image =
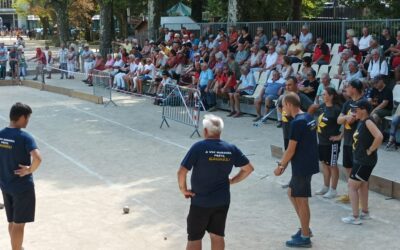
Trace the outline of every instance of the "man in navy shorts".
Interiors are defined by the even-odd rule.
[[[178,174],[178,182],[180,190],[185,198],[191,198],[191,204],[189,213],[187,219],[187,229],[188,237],[187,250],[197,250],[201,249],[202,241],[206,231],[210,234],[211,242],[211,249],[216,250],[223,250],[225,247],[224,237],[226,220],[230,202],[230,185],[237,183],[248,177],[253,170],[253,167],[245,155],[234,145],[228,143],[220,139],[221,133],[224,126],[223,121],[220,117],[213,115],[205,115],[203,122],[205,140],[200,141],[194,144],[188,152],[182,162]],[[232,179],[228,178],[233,166],[240,168],[240,171]],[[187,186],[186,179],[188,171],[192,171],[191,180],[191,190]]]
[[[35,191],[32,173],[37,170],[41,162],[41,156],[37,146],[31,135],[22,130],[27,127],[32,111],[27,104],[17,103],[12,106],[10,113],[10,125],[0,131],[0,187],[2,192],[7,218],[9,225],[9,233],[11,240],[12,250],[21,250],[23,241],[25,223],[33,222],[35,215]]]
[[[286,242],[286,246],[291,247],[311,247],[311,231],[309,227],[310,221],[310,210],[308,200],[311,195],[311,179],[313,175],[319,172],[318,147],[316,129],[316,122],[310,114],[301,111],[301,102],[299,96],[295,93],[289,93],[284,96],[282,103],[284,111],[293,119],[290,124],[289,141],[288,147],[274,172],[277,177],[282,174],[290,162],[292,166],[292,177],[289,184],[288,195],[300,220],[301,228],[292,237],[292,239]]]

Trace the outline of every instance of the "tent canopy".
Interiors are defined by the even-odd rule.
[[[180,30],[183,26],[190,30],[200,30],[200,26],[193,20],[189,17],[183,16],[173,16],[171,17],[161,17],[161,26],[167,28],[175,30]]]
[[[175,5],[168,10],[167,9],[167,14],[170,16],[190,16],[191,14],[191,8],[185,5],[181,2],[179,2],[179,3]]]

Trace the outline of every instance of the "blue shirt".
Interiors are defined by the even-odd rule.
[[[319,172],[318,151],[318,147],[316,129],[316,122],[312,116],[307,113],[297,114],[290,124],[289,140],[293,140],[297,142],[295,153],[291,160],[292,170],[292,176],[309,176],[315,174]]]
[[[249,161],[245,155],[234,145],[218,139],[208,139],[195,143],[188,152],[180,165],[189,170],[193,170],[191,177],[191,187],[195,195],[191,200],[192,205],[203,207],[214,207],[226,205],[230,204],[230,190],[229,175],[233,167],[242,167],[248,164]]]
[[[202,88],[206,88],[209,82],[209,81],[214,79],[213,73],[211,69],[207,69],[206,71],[201,71],[199,79],[199,86]]]
[[[265,90],[265,94],[263,95],[267,96],[271,95],[278,96],[279,91],[283,86],[283,84],[278,82],[269,82],[264,85]]]
[[[34,186],[32,174],[27,175],[23,177],[20,177],[13,172],[19,169],[19,164],[29,166],[31,165],[31,158],[30,151],[37,149],[37,145],[31,135],[21,129],[11,128],[6,128],[1,130],[0,131],[0,187],[4,192],[11,193],[21,193],[33,189]]]

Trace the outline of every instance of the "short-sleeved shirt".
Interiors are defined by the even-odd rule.
[[[243,51],[238,51],[235,56],[235,61],[239,63],[240,63],[248,58],[248,54],[249,55],[247,50],[241,50]]]
[[[300,59],[302,59],[304,52],[304,47],[302,43],[298,43],[297,45],[293,43],[289,46],[288,51],[288,52],[291,51],[295,52],[294,51],[298,50],[300,51],[298,54],[294,55]]]
[[[283,135],[284,139],[288,139],[289,137],[290,123],[292,119],[291,117],[286,114],[287,113],[283,111],[282,114],[282,123]],[[306,112],[313,103],[313,101],[309,99],[306,95],[300,92],[298,93],[297,93],[300,99],[300,107],[303,112]],[[278,106],[282,107],[282,102],[281,102],[277,104],[279,105]]]
[[[264,93],[264,97],[266,97],[270,95],[278,96],[279,91],[283,86],[283,84],[279,82],[275,81],[276,82],[267,82],[264,86],[265,90]]]
[[[20,193],[31,190],[34,186],[32,174],[21,177],[15,175],[14,171],[19,169],[19,165],[31,166],[31,157],[30,152],[38,148],[35,141],[30,134],[20,129],[12,128],[5,128],[0,131],[0,186],[3,191],[9,193]]]
[[[372,38],[372,36],[370,35],[366,36],[362,36],[359,41],[359,46],[358,46],[360,50],[364,50],[370,47],[370,41]]]
[[[344,124],[344,130],[343,145],[347,146],[351,146],[353,143],[353,135],[357,127],[358,122],[357,121],[349,125],[346,121]],[[351,98],[350,100],[346,101],[342,108],[341,114],[344,115],[350,115],[352,114],[352,110],[351,105],[354,105],[354,103],[360,100],[353,101]],[[363,98],[364,97],[360,98],[363,99]]]
[[[236,146],[219,139],[208,139],[195,143],[188,152],[180,165],[191,171],[192,169],[191,182],[191,190],[196,194],[191,200],[191,204],[202,207],[215,207],[230,204],[230,190],[229,175],[233,167],[242,167],[248,164],[249,160],[247,158]]]
[[[292,176],[309,176],[315,174],[319,172],[318,144],[317,140],[316,127],[316,121],[310,114],[306,113],[303,113],[296,115],[290,124],[290,129],[289,140],[297,141],[296,149],[294,155],[291,160],[292,170]]]
[[[323,85],[325,84],[320,84],[318,87],[316,95],[318,97],[319,103],[320,104],[324,103],[323,102],[323,95],[322,97],[323,91],[327,88]],[[335,88],[335,87],[331,82],[328,87]]]
[[[214,77],[213,73],[211,69],[207,69],[206,71],[201,71],[199,79],[199,86],[202,87],[206,87],[208,85],[209,81],[214,79]]]
[[[308,46],[309,43],[313,41],[313,36],[311,32],[308,32],[305,36],[302,32],[300,33],[299,42],[303,44],[304,47]]]
[[[319,84],[318,80],[314,79],[316,80],[312,81],[307,80],[303,82],[303,86],[306,87],[311,87],[315,90],[314,91],[307,93],[304,94],[307,95],[312,101],[316,99],[315,98],[317,94],[317,90],[319,86]]]
[[[84,58],[84,62],[93,62],[93,56],[94,54],[92,50],[83,50],[81,56],[82,54],[82,58]]]
[[[377,76],[380,75],[388,75],[388,66],[386,60],[379,60],[377,61],[371,60],[369,64],[368,71],[369,74],[372,79]]]
[[[341,108],[339,106],[335,105],[331,107],[327,107],[324,103],[320,106],[322,111],[318,118],[318,125],[317,129],[319,142],[320,145],[330,145],[334,143],[329,139],[332,136],[336,136],[340,134],[340,128],[341,126],[337,123],[337,119],[339,116],[341,112]]]
[[[329,48],[326,43],[324,43],[319,46],[317,45],[315,48],[313,56],[313,62],[315,62],[323,55],[322,61],[323,60],[329,63],[330,59],[330,52]]]
[[[240,78],[241,85],[241,89],[248,88],[249,88],[250,89],[243,90],[249,95],[253,94],[254,90],[254,89],[256,85],[255,77],[254,77],[253,73],[250,72],[246,75],[242,75]],[[253,87],[251,88],[248,87]]]
[[[393,92],[388,88],[390,87],[385,86],[385,88],[383,88],[380,92],[378,89],[374,88],[372,90],[369,97],[379,105],[384,101],[387,100],[388,102],[388,104],[384,109],[392,111],[393,107]]]

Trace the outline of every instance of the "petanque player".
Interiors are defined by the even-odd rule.
[[[202,248],[202,240],[207,230],[211,239],[211,249],[216,250],[223,250],[225,247],[224,235],[226,220],[230,202],[230,185],[240,182],[250,175],[253,170],[253,167],[247,158],[236,146],[221,140],[221,135],[224,125],[223,121],[220,117],[213,115],[205,115],[203,122],[203,131],[205,139],[194,144],[187,153],[182,162],[178,174],[178,181],[180,190],[185,198],[191,198],[191,204],[187,220],[187,229],[188,237],[187,250],[198,250]],[[233,166],[240,168],[240,171],[232,179],[228,178]],[[188,189],[186,179],[188,171],[192,171],[191,180],[191,189]]]
[[[290,124],[289,141],[288,147],[274,172],[277,177],[283,173],[290,162],[292,166],[292,176],[289,185],[288,194],[289,198],[292,203],[299,218],[301,227],[292,237],[292,239],[286,242],[286,246],[291,247],[311,247],[311,242],[310,238],[312,234],[309,227],[310,221],[310,210],[308,200],[311,195],[311,179],[313,175],[319,172],[318,153],[318,148],[316,130],[316,122],[310,114],[302,112],[300,108],[301,105],[299,96],[295,93],[287,93],[283,99],[283,110],[293,119]]]
[[[41,162],[41,156],[35,141],[30,134],[22,130],[27,127],[32,111],[27,104],[17,103],[12,106],[10,113],[10,125],[0,131],[0,187],[2,192],[7,219],[9,223],[8,229],[11,240],[12,250],[22,250],[25,223],[33,222],[35,215],[35,192],[32,174],[37,170]]]
[[[353,165],[349,180],[348,181],[349,193],[353,214],[347,217],[342,218],[343,223],[358,225],[362,224],[361,220],[365,220],[370,219],[368,207],[368,180],[378,160],[377,151],[383,140],[383,135],[371,117],[372,108],[367,99],[362,99],[354,103],[350,106],[355,109],[355,117],[359,122],[353,136]],[[359,205],[361,202],[361,214]]]

